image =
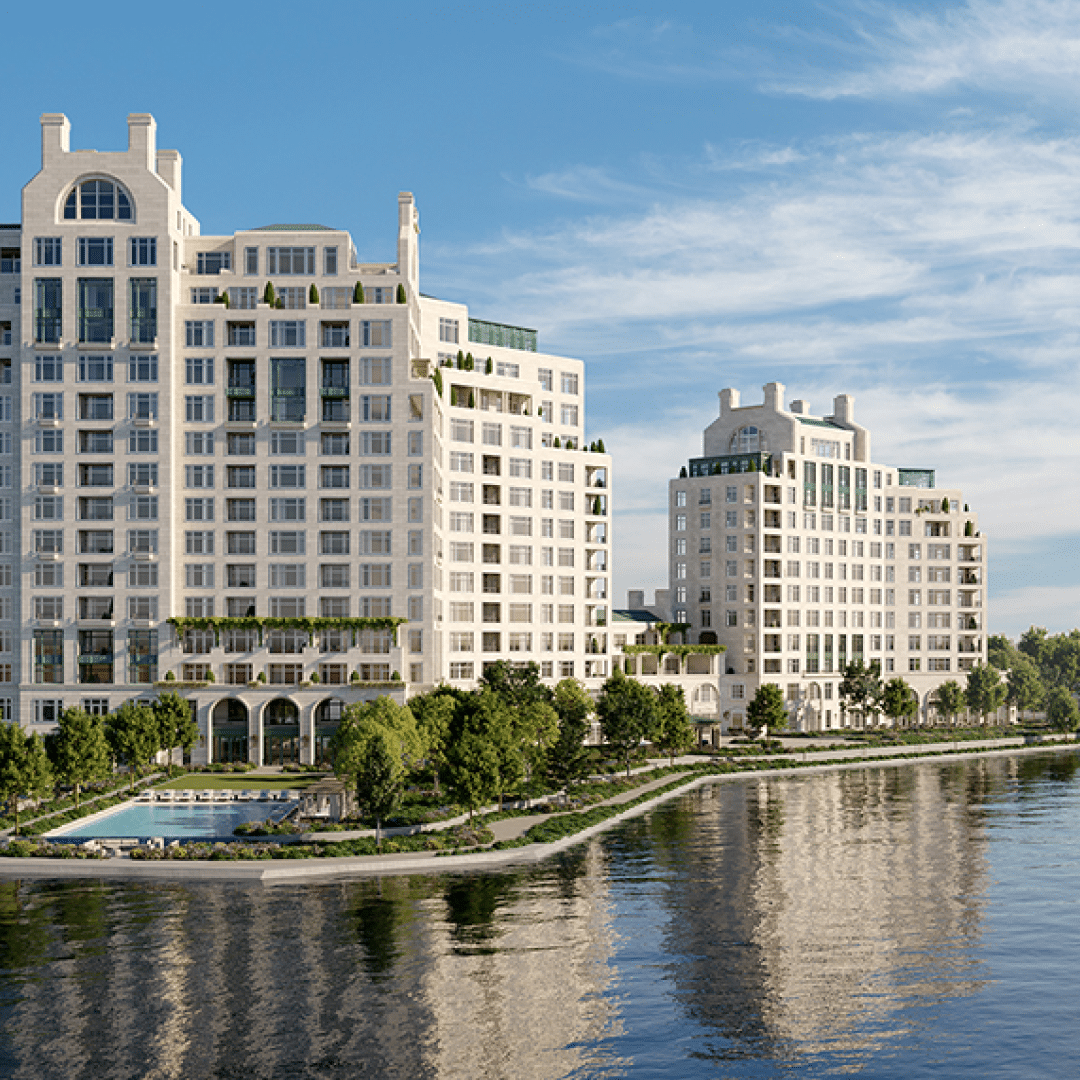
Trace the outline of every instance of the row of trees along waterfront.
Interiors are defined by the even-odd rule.
[[[0,725],[0,797],[9,811],[13,807],[17,832],[20,799],[52,797],[58,783],[73,787],[76,808],[84,786],[107,779],[121,763],[129,768],[132,789],[138,772],[161,751],[167,752],[170,774],[172,756],[176,749],[190,750],[199,736],[191,704],[173,692],[166,692],[151,704],[129,701],[107,715],[92,715],[77,706],[62,711],[56,730],[45,737],[25,733],[18,723]]]
[[[376,828],[399,807],[409,779],[425,769],[431,773],[437,793],[444,784],[451,798],[470,812],[512,793],[533,797],[583,780],[593,768],[593,755],[585,744],[595,709],[608,749],[628,767],[643,739],[672,756],[693,743],[693,731],[680,687],[664,686],[657,692],[618,673],[607,681],[595,704],[576,680],[566,678],[552,690],[541,683],[537,664],[518,666],[500,662],[490,666],[473,692],[442,686],[400,705],[387,697],[347,708],[330,747],[336,773],[354,786],[361,811],[376,820]]]
[[[988,642],[988,663],[976,665],[968,674],[964,684],[952,679],[942,683],[930,697],[931,710],[940,722],[952,724],[964,710],[985,721],[1005,703],[1022,713],[1043,709],[1048,725],[1059,731],[1075,730],[1080,724],[1080,710],[1075,699],[1080,692],[1080,630],[1051,636],[1044,628],[1031,627],[1015,645],[1006,636],[992,635]],[[909,725],[919,712],[917,695],[901,676],[883,681],[879,662],[856,661],[843,668],[838,691],[842,710],[860,713],[866,722],[873,723],[880,715],[888,718],[897,726]],[[747,725],[753,729],[783,730],[789,720],[780,688],[770,683],[761,686],[747,707]]]

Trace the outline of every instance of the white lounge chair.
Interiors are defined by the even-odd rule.
[[[176,792],[169,790],[164,790],[156,792],[157,799],[158,801],[167,802],[171,802],[176,794]]]

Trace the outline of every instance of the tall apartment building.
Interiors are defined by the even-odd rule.
[[[986,658],[986,543],[959,490],[935,488],[935,471],[885,465],[872,458],[870,431],[855,422],[852,397],[836,396],[831,416],[813,416],[802,399],[783,407],[784,386],[770,382],[761,405],[741,406],[737,389],[720,392],[720,416],[704,431],[703,457],[691,459],[669,486],[669,619],[689,626],[688,641],[726,646],[720,708],[737,727],[747,701],[763,681],[783,687],[795,727],[809,731],[841,724],[837,690],[842,668],[853,660],[880,661],[883,678],[902,676],[918,694],[924,710],[932,691],[945,680],[958,679]]]
[[[535,331],[472,319],[466,306],[425,297],[419,291],[419,217],[411,194],[399,195],[396,263],[360,263],[348,232],[316,225],[276,225],[210,237],[182,202],[180,154],[158,149],[152,116],[132,114],[126,152],[71,151],[66,116],[44,115],[42,170],[24,187],[21,224],[0,227],[0,455],[0,702],[5,716],[28,725],[52,723],[68,704],[103,712],[171,684],[194,701],[202,734],[194,759],[279,762],[320,760],[344,705],[388,692],[400,698],[443,680],[468,687],[492,660],[536,661],[551,682],[569,674],[595,685],[605,676],[611,459],[584,451],[584,364],[538,352]]]

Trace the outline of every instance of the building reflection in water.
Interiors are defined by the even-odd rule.
[[[671,916],[665,941],[678,1000],[702,1033],[695,1053],[721,1060],[827,1057],[833,1068],[857,1070],[868,1054],[900,1033],[932,1022],[935,1003],[977,992],[987,977],[978,956],[989,877],[984,819],[989,807],[1046,770],[1076,769],[1076,760],[996,758],[954,764],[866,769],[714,785],[642,822],[664,867]],[[683,834],[688,815],[694,818],[689,838]]]
[[[610,925],[599,846],[593,845],[541,870],[490,876],[407,877],[296,888],[0,882],[0,1006],[4,1018],[0,1052],[0,1076],[97,1080],[145,1075],[168,1080],[197,1076],[298,1077],[362,1073],[382,1077],[556,1078],[581,1070],[604,1076],[616,1062],[600,1042],[619,1033]]]
[[[189,1077],[322,1078],[336,1075],[483,1080],[621,1076],[671,1062],[673,1076],[735,1075],[761,1061],[818,1062],[829,1073],[865,1070],[913,1033],[944,1048],[951,1027],[938,1013],[983,986],[989,849],[996,815],[1008,829],[1040,812],[1075,788],[1076,756],[1052,755],[859,770],[717,784],[659,809],[539,867],[492,875],[421,877],[270,887],[89,882],[27,883],[0,880],[0,1076],[17,1080],[185,1080]]]

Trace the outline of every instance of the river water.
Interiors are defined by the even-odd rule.
[[[718,783],[672,802],[540,866],[488,875],[419,876],[292,886],[0,881],[0,1077],[33,1080],[139,1078],[467,1078],[471,1080],[644,1077],[737,1078],[852,1076],[879,1078],[1018,1078],[1080,1075],[1080,759],[1072,751]]]

